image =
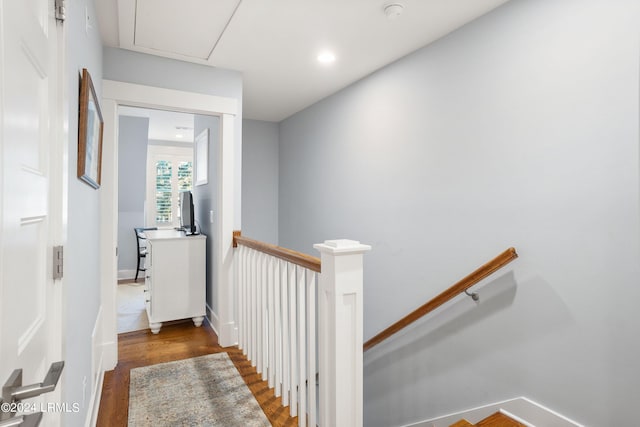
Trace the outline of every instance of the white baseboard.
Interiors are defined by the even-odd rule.
[[[227,347],[237,345],[238,341],[238,333],[237,326],[234,321],[222,325],[218,317],[211,307],[207,303],[206,308],[207,313],[206,318],[210,325],[218,337],[219,344],[223,347]]]
[[[220,326],[221,332],[217,339],[222,347],[227,347],[234,346],[238,344],[238,339],[237,328],[235,322],[230,322]]]
[[[525,397],[519,397],[513,399],[473,408],[427,420],[402,426],[405,427],[447,427],[463,418],[474,424],[496,412],[501,412],[517,420],[530,427],[582,427],[584,426]]]
[[[207,312],[206,318],[212,328],[218,337],[220,336],[219,331],[220,330],[219,325],[219,321],[218,317],[211,307],[207,304],[206,305],[206,314]]]

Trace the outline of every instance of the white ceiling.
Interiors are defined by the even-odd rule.
[[[145,117],[149,119],[149,123],[148,140],[154,140],[165,141],[188,142],[194,143],[194,115],[192,114],[134,107],[124,106],[120,106],[118,110],[118,115],[122,116]]]
[[[509,0],[214,0],[97,0],[98,18],[104,44],[181,60],[241,71],[243,75],[243,117],[278,122],[403,56],[449,33]],[[391,3],[401,3],[404,7],[402,15],[392,21],[385,16],[383,7]],[[329,65],[319,64],[315,57],[324,49],[334,51],[337,60]]]

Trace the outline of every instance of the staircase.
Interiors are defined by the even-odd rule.
[[[495,412],[495,413],[484,419],[475,424],[473,424],[468,421],[463,419],[451,425],[450,427],[527,427],[526,425],[516,421],[515,420],[500,412]]]

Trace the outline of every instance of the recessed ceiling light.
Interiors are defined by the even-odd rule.
[[[176,138],[183,138],[183,135],[181,134],[176,134],[176,136],[175,134]]]
[[[317,57],[317,59],[320,63],[325,64],[329,64],[335,62],[336,58],[334,54],[332,52],[328,51],[322,51]]]

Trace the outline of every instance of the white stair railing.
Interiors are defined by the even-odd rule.
[[[236,279],[239,348],[278,397],[282,397],[282,406],[289,406],[290,417],[298,416],[298,426],[313,426],[362,427],[362,254],[371,248],[351,240],[334,240],[313,246],[322,253],[320,259],[237,235],[234,239],[236,267]],[[316,396],[316,386],[320,389],[320,396]],[[319,386],[315,380],[318,372]]]

